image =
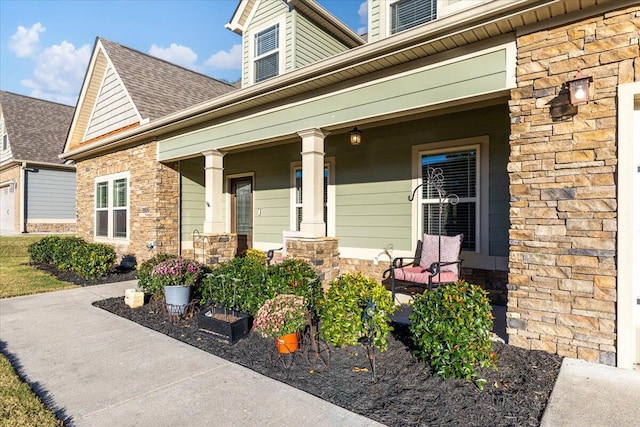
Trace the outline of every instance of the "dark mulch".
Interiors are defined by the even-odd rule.
[[[365,347],[331,348],[331,361],[327,370],[312,369],[301,351],[273,363],[274,342],[252,333],[233,345],[199,333],[196,318],[182,319],[172,323],[160,305],[152,303],[138,309],[130,309],[120,297],[98,301],[94,305],[120,316],[307,392],[345,408],[390,426],[423,425],[480,426],[538,426],[560,369],[561,357],[540,351],[531,351],[495,342],[494,346],[498,359],[498,370],[480,370],[480,377],[486,379],[487,383],[481,392],[472,382],[457,380],[446,380],[433,376],[431,368],[412,356],[407,327],[395,324],[395,330],[389,338],[389,349],[383,353],[376,353],[376,379],[372,374]],[[118,271],[105,278],[93,281],[84,280],[71,273],[58,272],[38,266],[65,280],[85,286],[134,279],[136,271]],[[284,367],[284,361],[292,362],[289,368]]]
[[[254,332],[232,345],[198,333],[196,318],[180,320],[173,324],[159,305],[148,304],[138,309],[131,309],[123,303],[123,297],[97,301],[94,305],[206,351],[317,396],[347,409],[388,425],[538,426],[559,371],[562,358],[540,351],[530,351],[499,343],[493,343],[498,357],[498,370],[482,370],[480,376],[488,381],[484,390],[479,390],[473,383],[459,380],[445,380],[433,376],[431,368],[413,357],[408,343],[406,327],[398,325],[389,340],[389,350],[380,354],[376,353],[376,376],[374,380],[365,347],[332,348],[329,369],[322,371],[311,367],[302,353],[295,353],[290,369],[285,368],[283,359],[273,364],[274,341],[262,338]]]
[[[60,280],[76,284],[82,286],[87,286],[126,281],[136,279],[136,268],[127,268],[119,266],[115,267],[115,269],[107,275],[103,277],[95,279],[87,279],[82,277],[71,271],[67,271],[59,270],[54,264],[30,264],[34,267],[40,270],[45,271],[55,276]]]

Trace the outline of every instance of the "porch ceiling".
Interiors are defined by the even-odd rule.
[[[433,22],[385,39],[358,47],[327,60],[319,62],[272,79],[262,84],[253,85],[190,108],[104,140],[95,145],[91,144],[64,154],[64,158],[77,159],[112,149],[115,145],[130,144],[159,137],[164,134],[176,132],[186,128],[193,128],[206,122],[219,121],[223,118],[237,116],[244,112],[297,97],[302,94],[329,87],[357,78],[365,78],[370,74],[502,35],[511,33],[526,34],[542,26],[558,25],[594,13],[637,3],[633,0],[496,0],[477,7]]]

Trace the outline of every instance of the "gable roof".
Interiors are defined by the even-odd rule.
[[[113,42],[99,38],[102,45],[129,93],[142,118],[153,120],[222,95],[237,89],[232,85],[215,79]]]
[[[73,117],[74,107],[8,92],[0,91],[0,104],[9,138],[9,143],[14,160],[61,164],[65,162],[57,156],[62,153],[68,131]]]
[[[83,143],[103,87],[106,83],[106,77],[112,77],[117,82],[118,88],[126,97],[128,107],[133,114],[120,130],[112,126],[103,134],[87,139],[92,140],[116,133],[124,129],[157,119],[236,90],[235,86],[154,57],[114,42],[98,37],[96,42],[83,84],[76,111],[67,140],[65,151]]]
[[[287,4],[290,8],[297,10],[345,45],[351,48],[357,47],[365,44],[365,39],[358,34],[314,0],[280,0]],[[241,0],[236,8],[230,22],[224,26],[237,34],[242,35],[247,25],[253,9],[260,3],[255,0]]]

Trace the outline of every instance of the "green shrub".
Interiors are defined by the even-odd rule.
[[[267,287],[270,293],[274,295],[285,294],[291,294],[304,297],[309,304],[309,308],[315,309],[317,301],[322,297],[322,292],[321,283],[317,272],[307,261],[300,259],[286,259],[281,263],[275,264],[268,267],[268,274]]]
[[[323,339],[334,346],[355,345],[363,339],[371,338],[370,344],[385,352],[387,345],[387,336],[392,329],[390,325],[390,316],[395,310],[390,292],[375,280],[360,273],[349,273],[339,277],[332,282],[324,298],[319,301],[319,305],[321,320],[321,332]],[[366,309],[369,318],[367,322],[363,322],[363,313]]]
[[[238,257],[221,263],[204,277],[201,289],[201,305],[209,304],[209,303],[235,309],[253,316],[266,300],[275,296],[267,287],[267,267],[257,257]]]
[[[485,291],[481,287],[461,281],[456,283],[444,284],[433,290],[417,296],[413,303],[413,313],[409,316],[412,339],[417,348],[416,354],[432,366],[436,375],[447,378],[473,379],[477,377],[477,367],[495,367],[495,355],[492,351],[490,336],[493,323],[492,309]],[[475,383],[481,388],[486,380],[479,379]]]
[[[116,254],[114,248],[109,245],[97,243],[84,243],[75,247],[71,255],[71,269],[79,275],[87,279],[94,279],[105,276],[114,269],[116,258]]]
[[[176,258],[176,255],[165,253],[158,253],[153,257],[145,261],[138,266],[136,276],[138,280],[138,287],[146,294],[151,295],[155,298],[163,298],[164,288],[158,284],[152,281],[151,275],[155,266],[169,259]]]
[[[258,261],[265,265],[266,265],[267,261],[267,257],[265,253],[260,250],[251,248],[253,249],[247,249],[245,256],[249,258],[253,258]]]
[[[68,271],[73,269],[73,253],[79,248],[87,243],[82,239],[77,237],[64,237],[57,241],[53,249],[52,256],[52,260],[59,270]]]
[[[29,257],[31,263],[40,264],[49,264],[53,263],[53,255],[61,239],[61,236],[47,236],[29,245],[27,249]]]

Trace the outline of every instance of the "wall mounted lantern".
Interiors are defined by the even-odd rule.
[[[571,80],[566,83],[568,87],[569,91],[570,99],[570,103],[574,106],[586,104],[589,102],[590,92],[590,83],[593,82],[593,77],[589,76],[583,75],[579,67],[578,70],[573,80]]]
[[[362,134],[360,130],[359,131],[355,125],[352,131],[351,129],[350,136],[350,141],[351,145],[358,145],[362,142],[361,141]]]

